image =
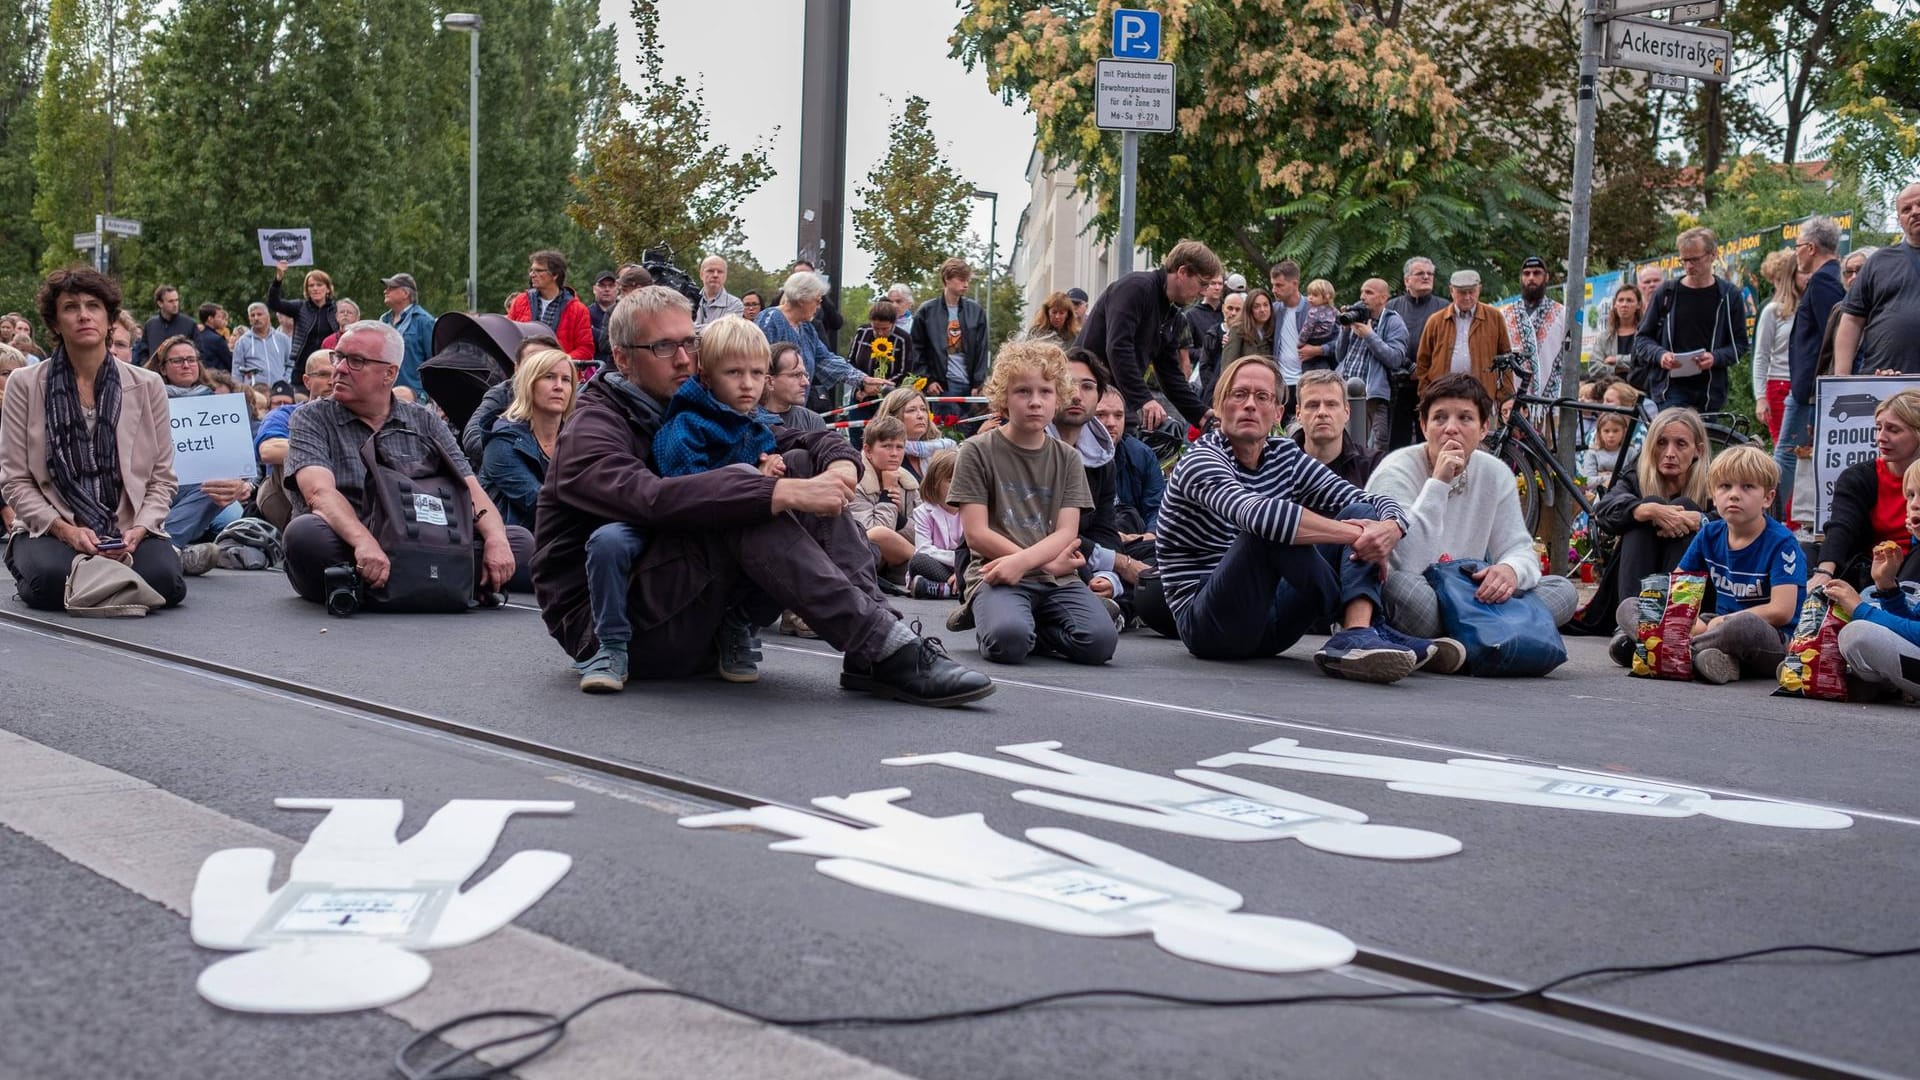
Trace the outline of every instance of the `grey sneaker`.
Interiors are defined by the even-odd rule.
[[[628,654],[625,644],[607,645],[603,644],[596,653],[579,665],[580,676],[579,687],[582,692],[596,694],[618,693],[623,689],[628,677]]]
[[[755,627],[737,612],[729,611],[724,617],[715,642],[717,657],[716,675],[723,680],[735,683],[751,683],[759,680],[758,662],[762,659],[761,644]]]
[[[1738,663],[1724,651],[1716,648],[1694,649],[1692,660],[1694,677],[1699,681],[1715,685],[1721,685],[1738,679],[1740,674]]]
[[[183,573],[186,576],[201,576],[220,564],[220,547],[215,543],[208,542],[190,545],[178,551]]]
[[[1099,598],[1105,611],[1114,624],[1117,632],[1124,632],[1127,628],[1127,618],[1119,604],[1111,598],[1103,596]]]

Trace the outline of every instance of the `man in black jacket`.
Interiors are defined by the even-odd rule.
[[[1392,379],[1389,446],[1396,449],[1414,443],[1417,424],[1418,386],[1412,375],[1419,340],[1429,317],[1450,305],[1448,298],[1435,292],[1435,264],[1424,256],[1413,256],[1403,264],[1403,293],[1388,300],[1388,309],[1399,314],[1407,329],[1406,367]]]
[[[1710,228],[1696,227],[1681,233],[1677,245],[1683,267],[1682,277],[1664,282],[1655,293],[1636,336],[1630,381],[1652,397],[1660,409],[1684,405],[1708,414],[1725,408],[1730,370],[1748,350],[1745,302],[1736,286],[1713,272],[1718,240]]]
[[[1203,242],[1183,239],[1168,252],[1159,270],[1131,272],[1112,283],[1092,305],[1076,344],[1089,350],[1106,363],[1132,417],[1137,416],[1142,427],[1155,431],[1166,421],[1166,411],[1152,395],[1145,381],[1149,364],[1157,374],[1160,390],[1189,425],[1203,426],[1207,410],[1186,382],[1177,354],[1180,331],[1188,325],[1180,309],[1198,298],[1206,282],[1222,277],[1222,262]]]
[[[1796,310],[1789,341],[1789,367],[1791,387],[1782,407],[1780,434],[1772,456],[1781,473],[1771,514],[1778,520],[1787,521],[1796,476],[1797,448],[1811,444],[1814,384],[1833,309],[1844,297],[1837,255],[1839,228],[1833,219],[1823,216],[1811,219],[1799,229],[1795,250],[1798,271],[1809,276]]]
[[[181,298],[176,287],[163,284],[156,287],[152,295],[157,311],[144,325],[141,335],[133,344],[133,364],[140,366],[159,344],[172,336],[183,335],[192,338],[197,330],[194,320],[181,311]]]
[[[913,317],[911,333],[913,370],[927,380],[927,395],[978,396],[991,371],[988,324],[983,307],[966,295],[972,274],[971,266],[961,258],[949,258],[940,265],[942,292],[924,303]]]

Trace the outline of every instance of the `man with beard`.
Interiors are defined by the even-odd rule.
[[[1567,335],[1567,318],[1565,305],[1547,296],[1548,269],[1545,260],[1532,254],[1523,261],[1520,276],[1522,297],[1503,309],[1509,339],[1515,353],[1525,357],[1533,373],[1530,384],[1519,388],[1518,392],[1547,397],[1558,397],[1561,387],[1560,355]]]

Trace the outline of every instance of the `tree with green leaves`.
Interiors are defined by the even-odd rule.
[[[961,249],[968,220],[968,203],[973,186],[951,164],[937,143],[927,100],[911,95],[890,127],[894,134],[885,154],[854,193],[860,205],[852,214],[855,239],[874,259],[873,278],[880,282],[909,281],[924,293],[940,262]]]
[[[28,311],[37,285],[41,236],[32,219],[34,184],[32,159],[36,138],[35,112],[46,43],[47,8],[44,0],[0,6],[0,311]]]
[[[622,261],[637,260],[646,249],[663,243],[677,252],[698,250],[708,241],[739,226],[738,205],[773,174],[764,146],[737,154],[710,139],[703,93],[681,77],[665,77],[657,0],[632,0],[630,12],[637,34],[641,72],[640,91],[609,83],[603,121],[588,133],[586,164],[573,179],[579,202],[566,209],[572,219]]]
[[[1852,34],[1860,44],[1853,61],[1834,75],[1822,104],[1827,118],[1819,133],[1829,144],[1829,159],[1836,168],[1882,190],[1897,190],[1920,174],[1920,67],[1920,17],[1888,15],[1871,10],[1858,16]]]
[[[35,141],[31,161],[34,177],[32,220],[39,230],[42,269],[52,269],[84,258],[73,249],[72,235],[92,229],[95,215],[116,208],[116,178],[123,179],[127,161],[141,157],[141,104],[138,68],[147,20],[142,0],[51,0],[48,10],[46,60],[34,113]]]

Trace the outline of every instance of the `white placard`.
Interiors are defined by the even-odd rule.
[[[174,469],[182,488],[215,479],[253,479],[258,473],[245,397],[239,393],[169,399],[171,426],[175,449]]]
[[[274,266],[280,260],[285,260],[289,266],[313,265],[313,252],[310,228],[280,228],[276,229],[260,229],[256,231],[263,266]]]
[[[1823,531],[1828,517],[1833,490],[1838,477],[1849,466],[1875,457],[1874,410],[1878,403],[1903,390],[1920,389],[1920,376],[1826,376],[1817,380],[1814,398],[1814,419],[1813,464],[1816,498],[1813,516],[1816,531]]]
[[[1064,868],[1002,881],[1005,889],[1062,904],[1087,913],[1100,914],[1169,899],[1167,895],[1144,886],[1088,871]]]
[[[1602,784],[1561,781],[1551,784],[1542,790],[1548,794],[1599,799],[1643,805],[1659,805],[1666,801],[1672,793],[1668,792],[1619,787]]]
[[[283,914],[275,928],[277,932],[300,934],[347,934],[391,937],[411,934],[414,921],[423,910],[427,894],[416,890],[328,890],[305,893],[293,907]]]
[[[1170,63],[1128,60],[1102,59],[1097,61],[1095,114],[1100,129],[1172,132],[1175,127],[1175,65]]]
[[[1181,809],[1206,816],[1271,829],[1290,827],[1304,821],[1316,820],[1314,815],[1286,809],[1239,797],[1227,797],[1184,804]]]

